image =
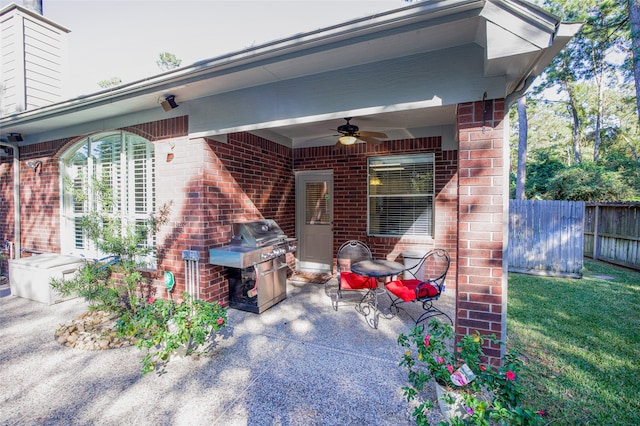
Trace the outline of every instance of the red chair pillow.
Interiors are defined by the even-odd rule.
[[[354,273],[349,271],[340,272],[340,285],[341,289],[352,290],[357,290],[373,288],[377,288],[377,280],[372,277],[365,277]]]
[[[430,284],[424,284],[420,289],[420,294],[416,296],[416,288],[422,281],[415,279],[408,279],[406,280],[400,280],[392,281],[386,284],[386,289],[397,297],[401,298],[405,302],[409,302],[417,299],[415,298],[434,297],[439,294],[438,288]]]

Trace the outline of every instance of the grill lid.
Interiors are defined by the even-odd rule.
[[[286,236],[274,220],[268,219],[256,221],[239,223],[233,223],[233,235],[230,243],[234,245],[240,245],[248,247],[260,247],[286,238]]]

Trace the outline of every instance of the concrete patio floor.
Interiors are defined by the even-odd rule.
[[[406,383],[406,373],[397,366],[404,351],[395,343],[400,332],[409,333],[413,324],[407,316],[380,320],[377,331],[370,327],[355,309],[353,295],[335,311],[322,285],[288,282],[288,298],[259,315],[230,308],[228,325],[216,339],[210,353],[202,357],[171,360],[163,374],[140,375],[142,352],[133,347],[102,351],[89,351],[67,348],[56,343],[54,333],[57,328],[86,310],[86,302],[76,299],[49,306],[0,292],[0,425],[64,424],[69,425],[212,425],[413,425],[411,414],[413,409],[403,398],[401,389]],[[454,292],[449,291],[437,304],[453,314]],[[442,419],[439,412],[433,411],[433,424]],[[381,306],[388,306],[388,297],[384,296]]]

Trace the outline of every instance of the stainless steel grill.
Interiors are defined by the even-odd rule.
[[[274,220],[262,220],[233,224],[233,234],[228,245],[210,249],[210,263],[228,267],[229,295],[230,307],[260,313],[286,298],[286,275],[287,269],[286,254],[296,250],[296,240],[285,235]]]

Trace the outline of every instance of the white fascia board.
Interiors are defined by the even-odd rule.
[[[533,73],[537,74],[541,73],[552,60],[567,44],[579,32],[583,25],[583,23],[563,23],[559,25],[551,46],[543,51],[537,63],[535,68],[533,68]]]
[[[515,0],[489,0],[481,15],[485,24],[479,26],[478,40],[485,48],[485,76],[505,74],[507,82],[507,93],[522,89],[524,82],[532,76],[543,72],[552,59],[578,31],[581,24],[562,24],[560,18],[536,6],[526,2]]]
[[[545,42],[546,38],[545,34],[553,34],[561,21],[559,17],[546,11],[543,9],[526,1],[514,0],[489,0],[482,12],[482,17],[521,35],[522,37],[530,39],[531,42],[542,47],[549,47]]]
[[[518,3],[508,1],[496,1],[487,3],[481,15],[487,22],[486,46],[488,59],[500,57],[499,52],[504,52],[501,56],[509,56],[508,51],[513,48],[514,54],[522,53],[522,40],[532,45],[534,49],[543,49],[550,46],[557,27],[560,22],[553,15],[531,14],[529,9],[508,7]],[[505,38],[499,39],[499,33]]]

